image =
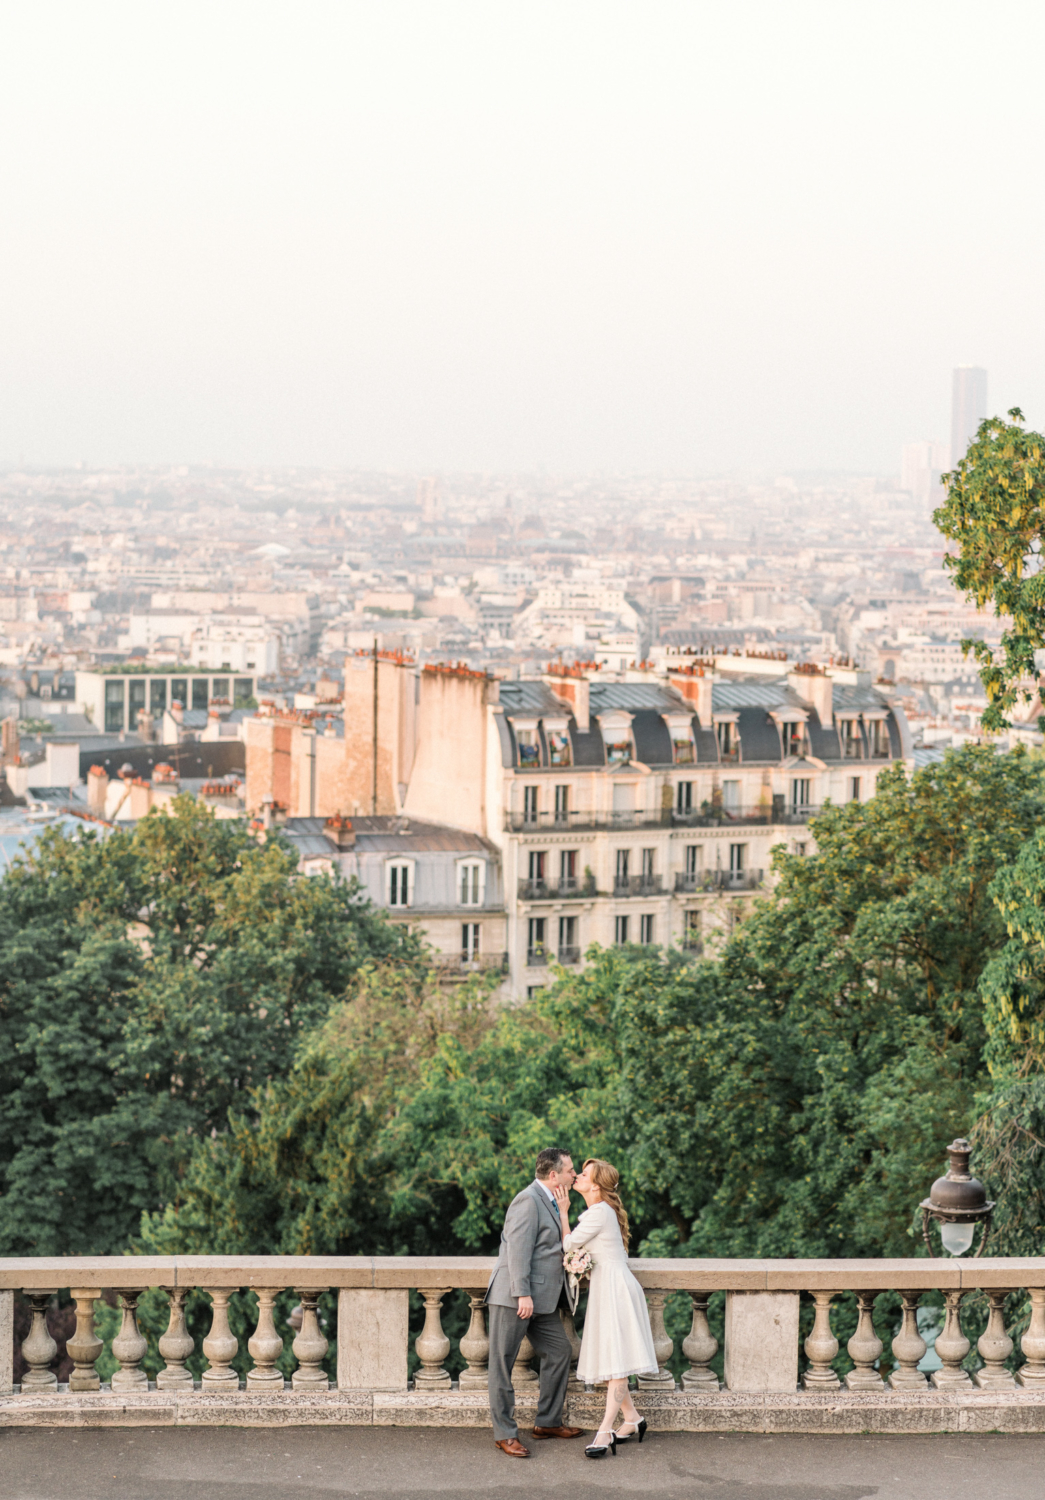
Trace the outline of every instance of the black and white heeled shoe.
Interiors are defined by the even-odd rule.
[[[620,1430],[614,1433],[615,1440],[619,1444],[627,1443],[637,1438],[638,1443],[641,1444],[646,1433],[648,1426],[646,1418],[640,1418],[638,1423],[623,1423],[621,1428],[632,1427],[633,1431],[624,1433]]]
[[[617,1441],[613,1429],[601,1430],[596,1433],[594,1442],[584,1448],[585,1457],[593,1459],[604,1458],[608,1451],[616,1457]],[[599,1443],[599,1438],[606,1436],[608,1431],[609,1443]]]

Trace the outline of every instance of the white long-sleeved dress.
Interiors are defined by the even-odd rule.
[[[609,1204],[599,1202],[586,1209],[564,1241],[565,1250],[585,1248],[592,1256],[592,1269],[577,1372],[580,1379],[588,1383],[620,1378],[633,1374],[655,1373],[658,1367],[646,1303],[641,1287],[629,1268],[617,1216]]]

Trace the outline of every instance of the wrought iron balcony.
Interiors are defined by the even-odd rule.
[[[578,965],[581,961],[581,950],[579,946],[563,946],[558,949],[558,962],[564,966]]]
[[[547,949],[542,946],[527,949],[527,967],[547,966],[549,960]]]
[[[518,899],[524,901],[540,901],[590,897],[596,894],[594,876],[583,877],[561,877],[557,879],[540,880],[520,879],[518,883]]]
[[[662,881],[660,875],[639,875],[624,877],[616,877],[614,881],[613,895],[617,897],[644,896],[656,895],[662,893]]]

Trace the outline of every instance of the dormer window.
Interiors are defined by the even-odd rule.
[[[688,766],[696,763],[695,745],[692,734],[692,717],[687,714],[665,714],[663,717],[668,729],[672,746],[672,760],[675,765]]]
[[[607,743],[606,748],[607,764],[612,765],[627,765],[631,759],[631,742],[630,738]]]
[[[838,725],[842,756],[843,759],[861,759],[863,754],[863,743],[860,725],[858,719],[840,719]]]
[[[599,715],[599,725],[606,755],[607,766],[623,766],[629,764],[633,756],[632,717],[630,713],[617,710],[613,710]]]
[[[393,908],[403,908],[412,905],[413,889],[413,861],[395,861],[388,864],[386,871],[388,905]]]
[[[529,728],[516,728],[515,734],[518,753],[518,762],[521,769],[532,769],[540,766],[540,745],[537,731],[535,727]]]
[[[546,722],[545,729],[548,752],[549,764],[554,767],[566,767],[572,765],[571,745],[567,726],[549,726]]]
[[[479,906],[483,904],[485,879],[485,861],[462,861],[458,866],[458,887],[460,904],[464,906]]]
[[[876,718],[869,721],[866,725],[870,744],[870,754],[872,758],[890,758],[890,743],[888,725],[885,719]]]
[[[732,720],[728,720],[715,723],[715,730],[718,746],[720,762],[735,762],[739,760],[739,736],[736,722]]]
[[[782,725],[783,745],[783,752],[785,757],[802,757],[805,753],[805,724],[800,722],[787,722]]]

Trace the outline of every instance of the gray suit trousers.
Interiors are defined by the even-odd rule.
[[[489,1402],[496,1441],[518,1438],[518,1428],[513,1414],[515,1395],[511,1377],[511,1372],[524,1336],[528,1336],[536,1351],[542,1355],[539,1378],[539,1402],[535,1425],[550,1427],[561,1425],[569,1375],[571,1348],[557,1311],[535,1315],[527,1321],[519,1318],[514,1308],[494,1304],[488,1307],[489,1329]]]

